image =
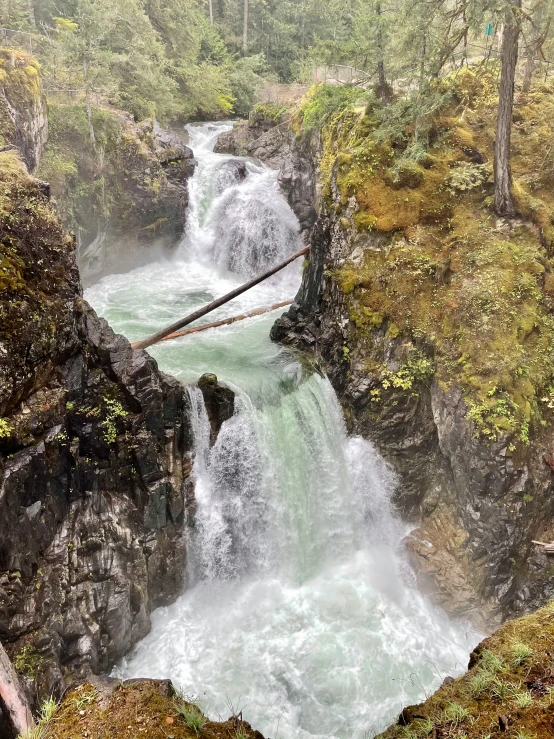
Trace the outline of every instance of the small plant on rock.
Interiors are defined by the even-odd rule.
[[[534,654],[533,650],[527,645],[523,643],[517,643],[513,645],[512,650],[513,657],[512,660],[512,664],[516,667],[521,665]]]
[[[58,703],[51,697],[42,703],[36,725],[25,733],[18,735],[17,739],[44,739],[48,726],[52,720],[58,708]]]
[[[489,672],[488,670],[482,669],[475,673],[469,682],[469,687],[472,698],[478,698],[484,695],[490,688],[495,679],[494,673]]]
[[[470,711],[459,703],[455,702],[451,702],[446,705],[444,712],[444,716],[446,720],[456,725],[472,718]]]
[[[523,691],[521,692],[514,692],[513,697],[514,702],[518,708],[522,709],[527,708],[532,705],[533,701],[533,697],[529,691]]]
[[[207,718],[196,705],[182,698],[175,701],[175,707],[177,712],[181,717],[189,728],[193,730],[198,735],[207,722]]]

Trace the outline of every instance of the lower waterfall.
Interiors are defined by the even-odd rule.
[[[268,331],[277,314],[270,314],[151,347],[162,369],[189,383],[210,370],[237,392],[235,415],[224,423],[214,446],[209,447],[209,427],[201,393],[193,386],[188,388],[195,443],[194,475],[197,510],[189,535],[185,592],[173,605],[154,611],[151,632],[115,670],[119,676],[170,678],[214,719],[242,709],[245,719],[266,736],[284,739],[357,739],[368,738],[394,720],[404,704],[420,701],[446,677],[462,671],[478,636],[465,625],[451,621],[416,589],[400,543],[408,531],[389,503],[397,481],[386,463],[367,441],[347,435],[340,406],[329,381],[296,354],[269,342]],[[191,182],[189,228],[176,258],[103,279],[85,295],[95,308],[131,340],[139,339],[241,283],[245,277],[279,261],[300,247],[295,218],[277,189],[276,174],[252,162],[229,167],[232,157],[212,153],[213,144],[227,124],[189,126],[198,168]],[[220,309],[210,321],[291,298],[299,285],[301,265],[297,264]]]

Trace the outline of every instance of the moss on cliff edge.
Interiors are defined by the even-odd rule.
[[[496,105],[494,80],[487,72],[466,69],[439,83],[435,95],[435,106],[418,117],[405,100],[386,108],[370,97],[365,108],[345,107],[327,115],[323,129],[322,183],[327,209],[355,243],[362,244],[369,235],[376,238],[361,260],[342,262],[330,275],[345,295],[352,322],[348,343],[351,353],[361,338],[369,343],[376,326],[389,327],[389,339],[400,333],[433,358],[438,379],[446,387],[455,382],[462,388],[477,433],[492,439],[508,432],[514,442],[528,442],[531,429],[550,422],[554,398],[554,236],[554,156],[547,142],[554,140],[554,99],[552,85],[537,85],[531,93],[518,101],[514,118],[513,149],[514,194],[521,218],[514,222],[499,221],[492,210],[492,163]],[[367,370],[385,378],[387,366],[373,360]],[[417,128],[424,131],[425,146],[418,138]],[[302,120],[302,107],[295,119]]]
[[[78,277],[74,262],[74,241],[62,229],[39,184],[27,174],[21,162],[14,154],[0,152],[0,313],[2,362],[0,360],[0,415],[6,414],[15,406],[22,395],[31,390],[40,379],[37,373],[51,373],[60,354],[68,350],[74,323],[73,312],[68,308],[79,288]]]
[[[0,85],[6,97],[19,108],[32,107],[41,96],[40,66],[31,56],[21,49],[12,49],[0,48]],[[13,141],[15,130],[12,118],[4,101],[0,101],[0,145],[5,146]]]
[[[440,739],[494,739],[499,736],[508,739],[544,739],[554,736],[554,712],[553,708],[554,688],[554,602],[529,616],[508,622],[493,635],[481,643],[471,655],[469,670],[463,677],[447,682],[423,704],[404,709],[397,724],[379,735],[380,739],[422,739],[429,737]]]
[[[176,694],[167,682],[145,681],[122,683],[111,689],[98,689],[95,685],[85,684],[70,691],[59,708],[46,724],[41,739],[75,739],[82,736],[91,739],[136,739],[141,736],[147,739],[254,739],[263,739],[262,735],[238,717],[233,717],[224,722],[213,722],[206,718],[197,706]]]

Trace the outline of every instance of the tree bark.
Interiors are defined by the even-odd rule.
[[[384,104],[390,102],[391,95],[391,91],[386,79],[384,61],[384,47],[383,34],[381,22],[382,15],[380,2],[377,2],[375,7],[377,18],[377,28],[376,41],[378,61],[377,60],[378,80],[378,86],[379,96]]]
[[[539,53],[541,47],[545,40],[548,33],[550,22],[550,18],[547,23],[545,30],[541,31],[543,11],[544,4],[542,2],[536,6],[533,16],[531,33],[531,37],[526,50],[527,55],[522,86],[522,93],[528,93],[530,88],[535,64],[535,58]]]
[[[210,23],[213,25],[214,21],[213,14],[213,7],[212,0],[208,0],[209,12]]]
[[[511,187],[510,150],[515,79],[518,51],[518,43],[521,23],[519,11],[521,7],[521,0],[511,0],[507,11],[502,44],[502,58],[494,156],[495,200],[495,208],[498,215],[511,216],[515,215],[515,209],[511,194]]]
[[[96,148],[96,142],[92,114],[92,109],[90,97],[90,91],[88,83],[88,64],[86,56],[83,59],[83,69],[85,84],[85,95],[87,118],[89,130],[89,137],[93,148]]]
[[[244,0],[244,5],[243,28],[243,51],[246,52],[248,48],[248,24],[249,4],[249,0]]]
[[[0,703],[3,709],[5,709],[16,734],[25,734],[34,725],[30,709],[16,673],[1,643],[0,644]]]
[[[204,331],[208,329],[219,327],[237,322],[285,307],[290,306],[293,301],[288,300],[266,307],[259,308],[246,313],[228,318],[175,332],[168,335],[159,341],[166,341],[182,337]],[[134,349],[139,342],[131,343],[131,347]]]

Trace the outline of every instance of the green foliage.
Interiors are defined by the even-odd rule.
[[[303,133],[308,133],[321,128],[331,115],[335,116],[343,110],[355,104],[363,104],[368,94],[359,88],[348,85],[329,85],[321,83],[312,87],[304,98],[300,109],[297,115]]]
[[[30,643],[26,644],[18,651],[13,660],[13,666],[17,672],[26,676],[30,679],[33,680],[36,676],[38,668],[42,660],[34,644]]]
[[[286,108],[275,103],[269,102],[265,102],[263,103],[258,103],[254,105],[250,113],[249,119],[252,125],[267,120],[277,124],[283,115],[286,111]]]
[[[47,734],[47,730],[53,720],[60,705],[51,697],[41,704],[36,724],[33,728],[29,729],[25,734],[18,735],[17,739],[44,739]]]
[[[104,404],[106,417],[101,424],[104,430],[104,439],[109,444],[115,443],[117,436],[117,420],[128,416],[128,412],[123,408],[120,402],[109,398],[104,398]]]
[[[448,187],[454,192],[465,192],[481,186],[490,178],[490,168],[486,165],[469,163],[463,163],[453,168],[448,179]]]
[[[470,711],[459,703],[452,701],[447,704],[444,711],[444,715],[446,720],[455,724],[462,723],[471,719],[471,715]]]
[[[399,389],[407,391],[412,391],[412,395],[417,395],[414,391],[414,387],[417,383],[428,382],[433,376],[435,369],[433,361],[418,350],[414,350],[410,355],[408,359],[400,368],[397,372],[392,372],[384,368],[381,374],[381,385],[385,390],[391,388]]]
[[[480,669],[472,676],[469,682],[469,687],[470,693],[473,698],[477,699],[489,692],[491,687],[495,680],[495,674],[487,669]]]
[[[0,439],[5,439],[11,437],[13,432],[13,428],[9,421],[4,418],[0,418]]]
[[[194,731],[198,735],[207,722],[207,719],[199,708],[193,703],[188,702],[185,698],[180,698],[175,700],[175,708],[188,727]]]
[[[517,667],[521,665],[530,658],[533,654],[533,649],[526,644],[518,642],[513,645],[512,650],[513,657],[512,658],[512,664]]]
[[[233,110],[234,114],[240,117],[247,117],[255,102],[264,84],[264,76],[267,70],[264,56],[262,54],[241,58],[231,65],[231,70],[228,76],[228,82],[233,99]]]

